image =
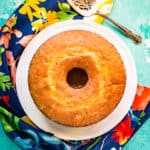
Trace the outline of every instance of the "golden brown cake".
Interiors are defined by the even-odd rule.
[[[33,58],[30,65],[29,72],[29,87],[31,95],[35,103],[38,107],[48,118],[61,124],[69,126],[80,127],[92,124],[97,122],[104,118],[112,112],[120,101],[124,91],[126,80],[126,74],[123,62],[120,56],[114,46],[109,42],[101,36],[94,33],[88,31],[76,30],[70,30],[58,34],[52,37],[40,46]]]

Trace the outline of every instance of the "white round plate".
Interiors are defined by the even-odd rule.
[[[135,65],[132,57],[128,49],[124,43],[116,34],[106,27],[94,23],[88,22],[81,20],[74,20],[70,21],[66,21],[58,23],[48,27],[39,33],[28,45],[25,49],[23,53],[19,62],[17,70],[16,83],[17,90],[20,102],[24,110],[28,116],[38,127],[47,132],[53,133],[57,137],[68,140],[80,140],[92,138],[96,137],[105,133],[111,129],[119,123],[128,112],[132,104],[135,95],[137,83],[137,79]],[[126,85],[123,97],[118,105],[112,113],[102,120],[94,124],[88,126],[82,127],[70,127],[55,123],[47,118],[37,107],[33,101],[29,91],[28,82],[28,71],[32,58],[36,52],[39,47],[48,39],[53,36],[61,32],[69,30],[77,30],[75,29],[85,30],[89,31],[94,32],[102,36],[114,45],[120,54],[124,62],[125,67],[127,76]]]

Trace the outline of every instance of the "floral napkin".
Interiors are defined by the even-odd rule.
[[[124,118],[117,126],[107,133],[103,135],[96,138],[82,141],[67,141],[56,138],[53,134],[44,132],[35,126],[26,115],[21,106],[19,100],[17,96],[16,85],[16,71],[18,62],[20,57],[26,46],[34,36],[43,29],[51,24],[70,19],[87,19],[99,23],[103,21],[102,17],[95,15],[88,17],[84,18],[71,9],[65,0],[58,1],[56,0],[26,0],[14,13],[13,15],[0,30],[0,119],[2,123],[5,132],[21,149],[28,150],[78,150],[76,149],[85,150],[117,150],[124,146],[131,137],[139,128],[145,121],[150,115],[150,88],[139,85],[137,85],[137,90],[132,107]],[[98,0],[98,9],[102,10],[105,14],[109,14],[113,4],[113,0]]]

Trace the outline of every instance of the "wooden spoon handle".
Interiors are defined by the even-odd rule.
[[[126,35],[130,38],[134,40],[136,44],[137,43],[141,43],[142,41],[142,40],[141,36],[138,35],[133,33],[133,32],[122,25],[118,23],[109,17],[103,14],[98,11],[99,12],[95,13],[103,17],[115,25]]]

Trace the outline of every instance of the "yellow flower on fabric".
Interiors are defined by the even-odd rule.
[[[57,13],[54,11],[47,11],[49,12],[43,11],[42,14],[42,19],[39,19],[33,22],[32,23],[32,30],[36,32],[36,33],[40,31],[44,28],[48,26],[57,22],[58,22]]]
[[[20,119],[22,120],[33,127],[37,128],[33,122],[28,118],[30,117],[24,116]]]
[[[47,21],[44,23],[44,27],[46,27],[57,22],[58,22],[57,13],[54,11],[48,11],[47,15],[46,19],[47,17]]]
[[[43,21],[44,20],[40,19],[39,20],[32,22],[32,30],[36,32],[37,34],[37,32],[42,30],[44,28]]]
[[[39,8],[39,10],[35,12],[33,12],[33,16],[34,16],[40,19],[43,18],[45,18],[46,13],[47,13],[45,8],[44,7],[40,7],[42,8]]]
[[[41,2],[45,2],[47,0],[26,0],[21,8],[20,7],[19,13],[25,15],[27,15],[30,21],[33,21],[33,16],[38,17],[36,18],[41,18],[42,17],[41,14],[42,9],[38,6]]]

